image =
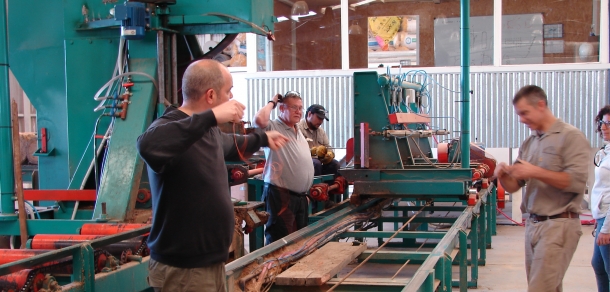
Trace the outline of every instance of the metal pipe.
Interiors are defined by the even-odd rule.
[[[171,75],[172,81],[172,95],[170,99],[169,100],[174,104],[178,104],[178,82],[177,77],[178,79],[177,66],[177,38],[176,34],[172,34],[171,39],[171,67],[172,73],[171,71],[172,77]]]
[[[7,33],[8,26],[7,23],[6,0],[0,0],[0,84],[2,84],[0,91],[0,155],[3,159],[0,163],[0,216],[15,216],[14,195],[15,197],[14,187],[15,183],[13,169],[13,149],[11,137],[11,112],[9,84],[8,46]]]
[[[166,91],[165,67],[165,39],[163,31],[157,31],[157,51],[158,77],[158,81],[159,89],[158,87],[159,100],[159,104],[162,104],[164,100],[166,100]]]
[[[460,0],[461,20],[461,98],[462,103],[461,144],[461,160],[462,168],[470,168],[470,124],[471,120],[470,113],[470,53],[469,42],[470,32],[469,28],[470,6],[470,0]]]

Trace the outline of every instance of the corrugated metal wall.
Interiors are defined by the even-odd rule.
[[[608,70],[595,70],[495,72],[472,73],[471,86],[473,93],[471,97],[471,138],[494,148],[517,148],[531,132],[524,125],[520,124],[512,106],[512,97],[521,86],[535,84],[546,90],[552,112],[558,117],[580,129],[591,142],[592,146],[596,147],[602,143],[595,131],[593,120],[599,108],[608,103]],[[335,76],[260,78],[247,78],[248,86],[248,114],[250,119],[276,93],[283,93],[289,90],[296,90],[303,94],[305,108],[315,102],[324,105],[330,112],[330,122],[325,122],[323,126],[329,136],[332,146],[344,147],[346,140],[353,136],[353,82],[351,74],[345,76]],[[427,82],[431,97],[430,106],[430,115],[439,118],[433,120],[433,125],[455,131],[460,131],[459,121],[461,104],[459,91],[460,73],[429,73]],[[423,81],[423,77],[418,75],[419,82]],[[460,135],[456,132],[454,138]]]
[[[248,79],[248,91],[247,118],[252,121],[256,112],[265,105],[277,93],[283,94],[291,90],[301,93],[303,100],[303,104],[305,109],[313,104],[322,104],[329,112],[329,118],[330,122],[325,121],[322,126],[329,137],[332,146],[338,148],[345,148],[346,142],[353,134],[353,85],[352,76],[340,76],[322,77],[298,77],[276,78],[256,78]],[[277,111],[273,111],[271,117],[274,120],[277,116]]]

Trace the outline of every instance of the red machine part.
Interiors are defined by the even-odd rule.
[[[490,168],[487,164],[481,163],[483,164],[479,164],[476,169],[473,170],[473,173],[472,180],[478,180],[483,178],[487,178],[490,170]]]
[[[24,190],[24,199],[30,201],[96,201],[96,190]]]
[[[313,185],[310,189],[310,195],[314,200],[319,201],[325,201],[329,200],[329,195],[341,194],[344,193],[346,188],[348,184],[347,180],[343,177],[339,176],[334,180],[333,184],[329,186],[328,184],[324,183]]]
[[[11,274],[0,276],[0,291],[7,291],[11,292],[15,291],[22,291],[27,282],[29,277],[33,273],[34,281],[33,279],[32,286],[26,291],[32,291],[39,292],[46,277],[41,273],[36,272],[30,269],[25,269]]]
[[[41,145],[40,152],[43,153],[47,153],[48,149],[47,145],[48,137],[47,132],[47,128],[42,128],[40,129],[41,139]]]
[[[149,224],[130,224],[121,223],[117,224],[84,224],[81,229],[80,232],[81,235],[111,235],[131,230],[147,226]]]
[[[431,120],[428,115],[424,114],[414,113],[396,113],[388,115],[388,118],[391,124],[412,124],[421,123],[428,124],[432,121]]]
[[[103,235],[50,235],[40,234],[33,237],[31,241],[31,249],[58,249],[77,244],[84,242],[93,240],[104,237]]]
[[[478,199],[478,194],[477,189],[473,188],[471,188],[470,190],[469,188],[467,204],[469,206],[475,206],[479,198]]]
[[[491,178],[495,170],[496,164],[496,160],[488,153],[484,149],[477,145],[471,142],[470,147],[470,155],[471,161],[480,164],[484,164],[489,168],[482,177],[487,178]]]
[[[437,150],[437,152],[438,162],[443,163],[448,163],[449,161],[448,157],[449,151],[449,144],[447,143],[438,143]]]
[[[6,264],[12,262],[24,259],[42,254],[52,250],[42,250],[20,249],[0,249],[0,265]]]
[[[310,189],[310,195],[313,200],[318,201],[325,201],[329,200],[328,191],[329,187],[328,184],[324,183],[314,184]]]
[[[149,201],[151,197],[151,192],[147,189],[139,189],[137,195],[136,200],[140,203],[145,203]]]
[[[243,171],[237,168],[233,168],[231,171],[231,179],[235,181],[238,181],[243,179],[246,175]]]
[[[505,208],[505,194],[506,196],[505,190],[499,181],[498,180],[497,188],[496,193],[497,191],[497,204],[498,208],[502,209]]]
[[[346,144],[346,154],[345,159],[346,163],[349,163],[352,159],[354,155],[354,138],[349,138]]]

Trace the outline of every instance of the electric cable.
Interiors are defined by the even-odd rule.
[[[350,276],[354,273],[367,262],[379,251],[384,247],[404,229],[409,223],[415,219],[417,215],[421,213],[424,209],[426,207],[430,205],[430,202],[427,202],[421,209],[406,222],[386,241],[374,251],[357,266],[353,269],[328,290],[325,292],[329,292],[333,291]]]
[[[30,206],[38,219],[41,219],[41,217],[37,209],[28,201],[23,201]]]
[[[520,223],[516,221],[511,218],[506,214],[499,208],[496,207],[496,210],[500,213],[506,218],[516,224],[520,226],[526,226],[522,223]]]

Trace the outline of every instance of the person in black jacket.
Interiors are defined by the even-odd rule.
[[[286,143],[287,138],[275,131],[259,131],[246,136],[223,134],[216,124],[239,121],[243,117],[245,105],[231,99],[232,77],[228,70],[215,60],[201,60],[190,65],[185,72],[182,85],[184,101],[180,108],[169,106],[162,116],[153,122],[147,130],[136,140],[139,154],[147,165],[152,195],[153,220],[148,242],[151,254],[148,283],[156,291],[225,291],[225,271],[224,264],[227,260],[234,229],[234,213],[229,191],[228,177],[225,160],[239,160],[263,147],[277,149]]]

